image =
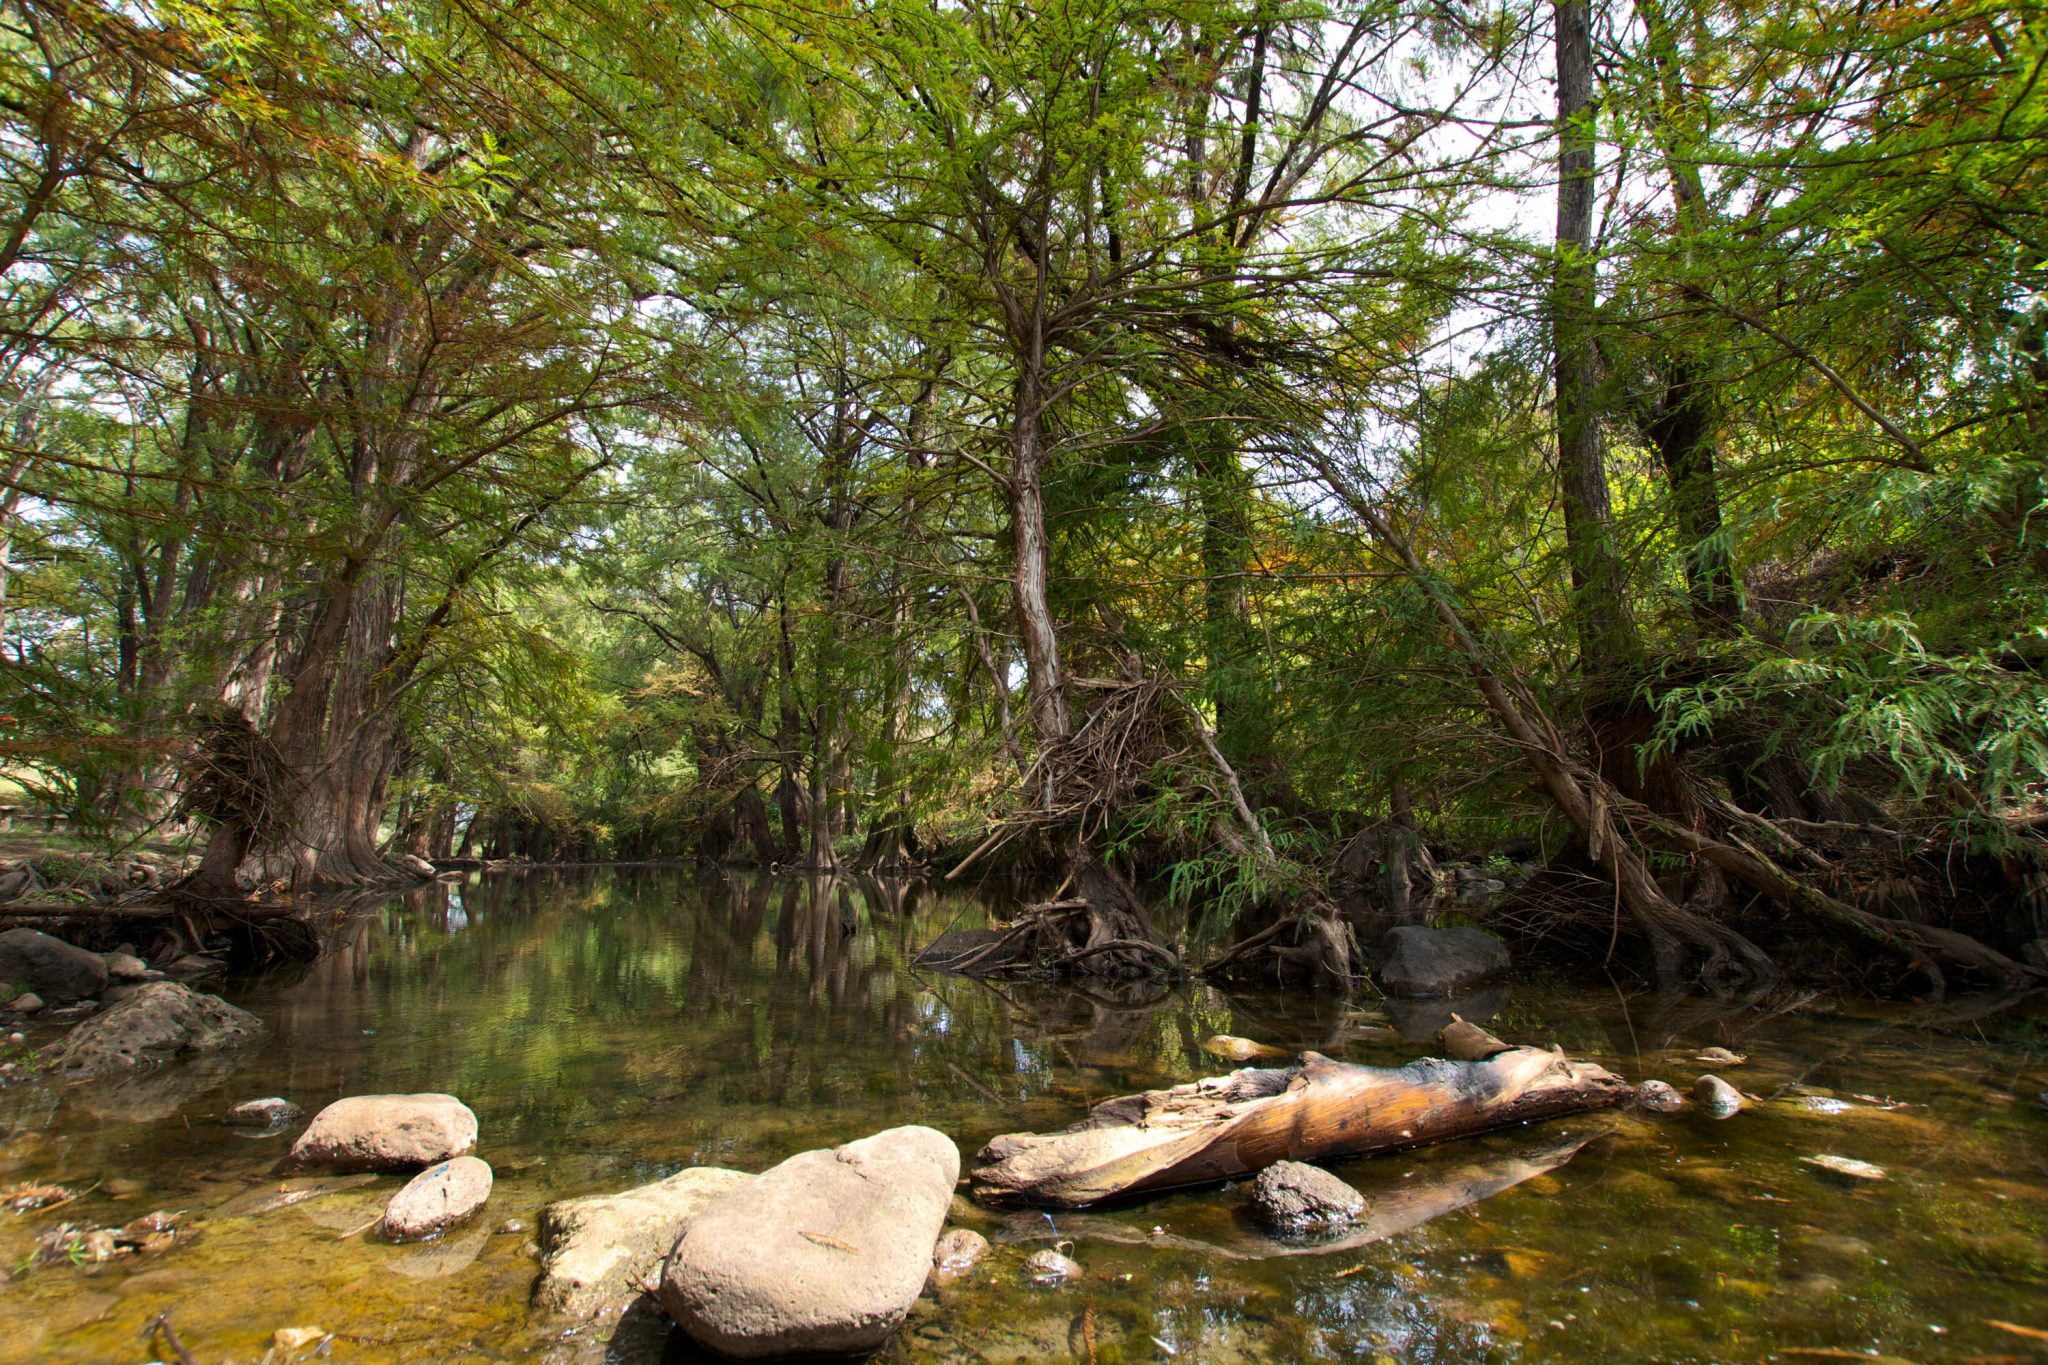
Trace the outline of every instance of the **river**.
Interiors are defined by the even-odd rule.
[[[63,1208],[0,1217],[0,1361],[137,1361],[171,1358],[150,1325],[163,1313],[199,1362],[262,1361],[278,1328],[319,1326],[331,1361],[655,1361],[693,1358],[649,1313],[583,1326],[530,1312],[536,1214],[550,1200],[635,1186],[696,1163],[757,1170],[796,1152],[914,1121],[952,1134],[966,1158],[998,1132],[1064,1127],[1105,1096],[1229,1070],[1200,1044],[1217,1033],[1383,1065],[1426,1054],[1427,1011],[1303,994],[977,983],[914,969],[914,950],[946,928],[980,926],[1001,898],[895,883],[621,868],[476,874],[349,914],[305,970],[233,981],[221,992],[267,1022],[267,1040],[227,1064],[182,1063],[124,1081],[0,1090],[0,1186],[43,1180],[86,1192]],[[1244,1187],[1188,1191],[1095,1214],[958,1211],[997,1246],[970,1281],[919,1304],[883,1359],[911,1361],[1703,1361],[1890,1357],[1915,1361],[2048,1358],[2048,1302],[2048,1118],[2034,1098],[2048,1083],[2048,1011],[1885,1006],[1780,995],[1744,1008],[1518,981],[1486,1023],[1494,1033],[1681,1086],[1711,1068],[1761,1101],[1729,1121],[1602,1114],[1331,1168],[1371,1198],[1380,1239],[1339,1245],[1273,1240],[1243,1219]],[[280,1094],[312,1110],[347,1093],[451,1091],[476,1110],[497,1186],[480,1219],[426,1247],[384,1246],[367,1233],[396,1177],[256,1214],[290,1139],[224,1128],[218,1116],[238,1100]],[[155,1210],[185,1213],[191,1230],[162,1254],[92,1265],[28,1266],[37,1233],[55,1221],[111,1226]],[[1026,1282],[1022,1258],[1057,1241],[1085,1268],[1080,1281],[1050,1289]],[[1821,1154],[1873,1163],[1885,1179],[1848,1182],[1801,1160]],[[1708,1046],[1747,1054],[1732,1070],[1692,1060]]]

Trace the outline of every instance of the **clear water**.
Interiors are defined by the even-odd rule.
[[[236,982],[225,993],[266,1020],[270,1038],[228,1067],[176,1066],[129,1081],[0,1091],[0,1185],[40,1179],[90,1191],[62,1209],[0,1217],[0,1361],[139,1361],[171,1358],[149,1325],[164,1312],[198,1362],[261,1361],[277,1328],[317,1325],[333,1335],[316,1358],[342,1361],[689,1360],[651,1316],[583,1326],[531,1313],[532,1225],[547,1201],[641,1184],[693,1163],[760,1169],[791,1153],[912,1121],[942,1128],[970,1154],[997,1132],[1064,1127],[1097,1098],[1229,1069],[1199,1046],[1217,1032],[1379,1064],[1421,1056],[1430,1019],[1308,995],[986,985],[914,970],[913,951],[943,929],[981,924],[989,907],[962,893],[868,883],[622,870],[481,876],[352,915],[303,975]],[[885,1358],[926,1361],[1740,1361],[1884,1356],[1918,1361],[2048,1359],[2048,1342],[1994,1324],[2048,1330],[2048,1112],[2048,1017],[2037,1005],[1989,1016],[1820,1002],[1749,1010],[1518,985],[1491,1024],[1496,1033],[1688,1086],[1708,1045],[1747,1052],[1747,1066],[1718,1071],[1766,1101],[1728,1122],[1602,1115],[1334,1168],[1373,1198],[1380,1241],[1334,1249],[1270,1241],[1242,1221],[1242,1187],[1186,1192],[1085,1216],[957,1209],[998,1246],[973,1279],[919,1305]],[[475,1108],[498,1184],[482,1218],[427,1248],[385,1246],[366,1234],[395,1177],[266,1213],[241,1213],[276,1184],[288,1136],[252,1137],[217,1122],[233,1102],[279,1093],[312,1110],[347,1093],[451,1090]],[[40,1229],[59,1221],[111,1226],[156,1209],[188,1212],[195,1234],[151,1258],[20,1270]],[[1022,1259],[1058,1239],[1087,1272],[1060,1289],[1027,1284]],[[1822,1153],[1877,1163],[1889,1178],[1852,1188],[1798,1160]]]

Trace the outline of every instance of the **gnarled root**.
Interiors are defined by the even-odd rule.
[[[1355,934],[1334,903],[1321,896],[1309,896],[1296,913],[1287,916],[1237,942],[1200,970],[1202,975],[1213,978],[1260,979],[1304,981],[1348,991],[1362,971]]]

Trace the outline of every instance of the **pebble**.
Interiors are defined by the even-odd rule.
[[[1678,1112],[1684,1107],[1685,1099],[1673,1086],[1659,1078],[1643,1081],[1636,1089],[1636,1102],[1638,1107],[1648,1112],[1659,1114],[1670,1114]]]
[[[527,1229],[525,1222],[517,1218],[512,1218],[502,1223],[497,1230],[500,1234],[513,1235],[524,1233]]]
[[[971,1229],[955,1228],[940,1236],[933,1253],[933,1266],[930,1278],[933,1285],[942,1287],[956,1282],[968,1274],[988,1253],[990,1246],[986,1238]]]
[[[41,997],[33,992],[25,992],[11,1000],[7,1007],[11,1011],[18,1014],[30,1014],[42,1011],[45,1003]]]
[[[274,1349],[285,1351],[297,1350],[324,1341],[330,1335],[324,1329],[316,1325],[280,1328],[272,1334],[271,1344]]]
[[[1693,1097],[1707,1114],[1716,1119],[1725,1119],[1742,1111],[1747,1106],[1744,1096],[1730,1084],[1718,1077],[1710,1074],[1698,1078],[1693,1087]]]
[[[268,1097],[243,1102],[229,1109],[222,1121],[229,1126],[263,1128],[279,1128],[292,1122],[303,1114],[302,1107],[281,1097]]]
[[[1083,1272],[1078,1263],[1053,1248],[1034,1253],[1026,1260],[1024,1268],[1028,1276],[1036,1283],[1042,1285],[1056,1285],[1080,1276]]]

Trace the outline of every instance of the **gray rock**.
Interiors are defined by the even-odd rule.
[[[898,1328],[926,1281],[959,1171],[959,1153],[950,1138],[928,1127],[894,1128],[833,1150],[800,1153],[712,1202],[686,1230],[664,1268],[659,1297],[673,1319],[697,1342],[736,1358],[863,1352],[877,1348]]]
[[[1327,1171],[1304,1163],[1283,1161],[1263,1169],[1253,1184],[1252,1207],[1255,1217],[1268,1226],[1285,1230],[1344,1224],[1355,1220],[1364,1210],[1367,1202],[1359,1192]]]
[[[1024,1266],[1027,1276],[1034,1282],[1041,1285],[1057,1285],[1079,1277],[1083,1274],[1083,1269],[1078,1263],[1055,1249],[1047,1249],[1034,1253],[1026,1259]]]
[[[929,1282],[933,1287],[941,1288],[955,1283],[970,1273],[989,1252],[990,1245],[985,1237],[971,1229],[955,1228],[946,1232],[939,1239],[934,1249]]]
[[[11,1000],[7,1007],[11,1012],[24,1015],[40,1012],[45,1008],[45,1002],[41,997],[33,992],[24,992]]]
[[[754,1178],[746,1173],[714,1167],[695,1167],[653,1183],[617,1194],[562,1201],[543,1208],[538,1229],[543,1268],[531,1294],[534,1306],[544,1311],[589,1316],[633,1298],[660,1274],[662,1264],[695,1217],[715,1199]]]
[[[302,1107],[281,1097],[269,1097],[247,1101],[235,1106],[224,1115],[223,1122],[230,1126],[274,1130],[288,1125],[303,1114]]]
[[[261,1036],[264,1026],[256,1017],[221,1000],[176,983],[160,982],[145,984],[101,1014],[79,1025],[70,1035],[44,1052],[54,1069],[75,1076],[131,1071],[136,1067],[193,1055],[218,1053],[234,1049]]]
[[[432,1237],[467,1220],[483,1207],[491,1192],[493,1177],[489,1164],[473,1156],[465,1156],[430,1167],[413,1178],[388,1202],[381,1226],[385,1237],[401,1241],[414,1241]]]
[[[139,957],[123,952],[113,952],[102,955],[109,981],[128,983],[142,982],[154,979],[161,979],[162,974],[154,971]]]
[[[43,996],[45,1000],[60,1004],[97,995],[107,982],[107,965],[99,955],[33,929],[17,928],[0,933],[0,979]]]
[[[1650,1113],[1667,1114],[1677,1113],[1684,1107],[1685,1098],[1667,1082],[1657,1079],[1643,1081],[1636,1089],[1635,1095],[1637,1107]]]
[[[420,1168],[468,1154],[475,1149],[478,1133],[476,1115],[452,1095],[436,1093],[353,1096],[336,1101],[322,1110],[294,1143],[289,1158],[297,1164],[341,1171],[400,1171]]]
[[[1391,995],[1411,997],[1444,997],[1505,975],[1510,965],[1506,948],[1495,936],[1467,925],[1442,930],[1409,925],[1393,928],[1381,939],[1378,972],[1382,986]]]
[[[1748,1103],[1742,1093],[1721,1078],[1709,1074],[1700,1076],[1693,1085],[1692,1096],[1708,1115],[1716,1119],[1725,1119],[1742,1111]]]

